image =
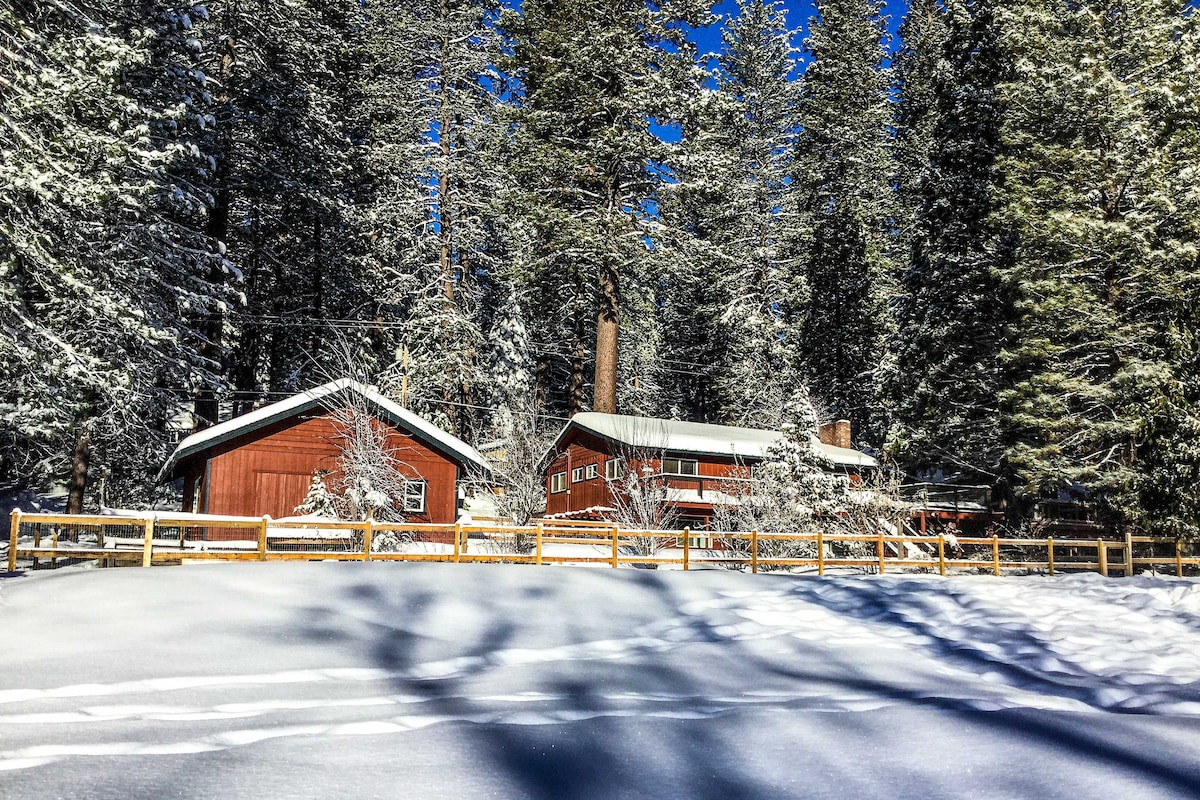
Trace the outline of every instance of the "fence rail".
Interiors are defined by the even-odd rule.
[[[13,511],[7,545],[7,568],[12,573],[23,563],[32,569],[52,568],[88,560],[107,566],[176,564],[194,561],[326,560],[488,562],[543,564],[585,564],[621,567],[729,568],[761,572],[806,566],[822,575],[829,569],[853,568],[886,574],[890,570],[919,570],[943,575],[965,571],[990,573],[1091,571],[1106,575],[1132,575],[1142,568],[1183,576],[1200,574],[1200,557],[1192,544],[1164,537],[1127,536],[1122,539],[1034,539],[886,534],[806,534],[771,532],[702,533],[722,543],[719,549],[696,547],[690,527],[676,530],[634,530],[610,524],[547,519],[529,525],[384,523],[370,520],[353,522],[166,514],[132,517],[32,514]]]

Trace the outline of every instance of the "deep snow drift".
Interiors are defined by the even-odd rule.
[[[0,797],[516,797],[1143,798],[1200,796],[1200,583],[1175,579],[870,577],[832,578],[448,564],[273,563],[114,570],[69,570],[0,580]]]

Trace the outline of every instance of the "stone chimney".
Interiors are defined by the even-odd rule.
[[[851,448],[851,424],[849,420],[842,419],[834,422],[820,424],[818,431],[818,438],[822,443],[847,449]]]

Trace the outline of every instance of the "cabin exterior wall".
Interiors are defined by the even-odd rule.
[[[598,507],[612,507],[614,498],[605,477],[605,465],[610,459],[619,458],[624,447],[584,431],[577,431],[567,440],[565,448],[552,460],[545,473],[547,497],[547,515],[566,514]],[[701,499],[707,491],[730,489],[730,478],[744,474],[745,465],[739,465],[733,458],[666,451],[663,456],[695,460],[697,464],[697,476],[672,475],[664,477],[669,488],[698,492]],[[712,502],[699,501],[676,503],[685,524],[707,524],[712,512]],[[626,468],[639,469],[648,464],[655,475],[662,473],[661,457],[642,460],[631,459]],[[553,492],[555,474],[565,474],[566,485],[563,491]],[[572,472],[579,467],[584,467],[585,477],[580,482],[572,481]],[[596,478],[586,479],[586,467],[596,465]]]
[[[216,447],[205,455],[192,459],[185,469],[183,510],[219,515],[289,517],[303,500],[315,470],[332,472],[326,483],[337,481],[338,447],[338,430],[328,418],[310,413],[297,415]],[[457,464],[401,430],[380,422],[387,430],[387,443],[401,463],[400,471],[406,478],[426,481],[426,509],[423,514],[409,513],[405,517],[413,522],[453,523],[457,516]]]

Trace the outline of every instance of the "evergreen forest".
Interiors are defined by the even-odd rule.
[[[915,475],[990,486],[1016,524],[1043,498],[1084,497],[1113,527],[1195,537],[1200,528],[1200,18],[1185,0],[909,0],[907,7],[861,0],[527,0],[0,0],[0,486],[30,489],[103,483],[111,505],[137,506],[156,499],[155,474],[183,430],[209,424],[346,374],[372,383],[467,442],[489,441],[510,415],[530,415],[553,427],[581,409],[776,429],[804,393],[824,420],[851,419],[854,443]]]

